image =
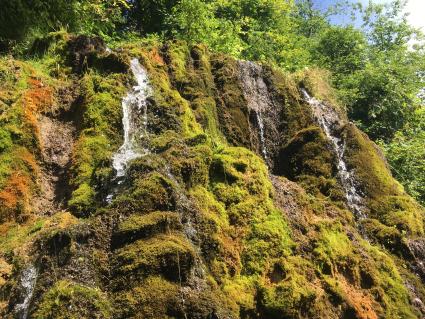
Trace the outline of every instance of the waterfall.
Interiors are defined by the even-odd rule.
[[[124,142],[117,152],[113,157],[113,166],[116,171],[117,178],[125,176],[126,169],[130,161],[149,153],[148,149],[142,146],[143,140],[147,135],[147,99],[151,93],[151,89],[148,82],[148,78],[146,70],[142,67],[137,59],[131,59],[131,69],[137,83],[129,93],[124,98],[122,102],[123,119],[122,119],[124,134]]]
[[[126,171],[129,162],[139,157],[149,154],[149,149],[143,145],[147,136],[147,115],[148,99],[152,92],[148,79],[146,70],[142,67],[137,59],[132,59],[130,63],[131,70],[136,80],[137,85],[133,86],[132,90],[122,99],[122,108],[123,116],[122,120],[124,135],[124,139],[123,143],[117,152],[113,156],[113,167],[116,172],[116,178],[119,184],[121,183],[120,179],[125,176]],[[115,190],[106,196],[106,202],[109,203],[113,200]]]
[[[258,126],[258,132],[261,152],[265,161],[268,162],[268,152],[266,144],[264,125],[263,113],[268,109],[271,104],[268,88],[261,75],[262,71],[262,67],[260,65],[247,61],[239,61],[240,75],[240,81],[247,104],[248,110],[255,113],[256,119]]]
[[[33,295],[35,286],[37,279],[37,269],[33,266],[31,266],[26,269],[23,272],[21,280],[21,286],[24,297],[24,299],[22,303],[16,305],[15,309],[19,319],[27,319],[29,310],[30,303]]]
[[[335,134],[333,128],[343,122],[339,114],[333,108],[310,96],[305,89],[300,89],[306,102],[311,106],[314,115],[318,123],[331,143],[334,151],[337,156],[337,167],[340,180],[345,192],[347,204],[351,211],[355,214],[358,219],[362,219],[366,217],[363,211],[362,205],[363,199],[356,185],[356,181],[352,171],[348,170],[344,157],[345,149],[346,146],[345,141],[339,134]]]

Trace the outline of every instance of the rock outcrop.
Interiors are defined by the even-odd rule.
[[[291,76],[273,68],[212,53],[202,46],[189,46],[181,42],[125,44],[113,53],[98,39],[58,35],[44,47],[36,68],[29,62],[7,59],[0,61],[0,78],[5,80],[0,91],[0,222],[0,310],[2,318],[192,318],[196,319],[335,318],[420,318],[425,315],[424,254],[424,211],[392,177],[378,147],[346,118],[345,112],[333,102],[331,89],[313,76],[317,69]],[[133,139],[132,150],[139,154],[126,163],[118,177],[112,161],[123,143],[122,100],[136,83],[129,63],[137,58],[146,75],[151,91],[144,98],[143,111],[136,120],[143,123],[142,137]],[[320,107],[325,107],[334,120],[321,123]],[[349,186],[356,189],[356,207],[350,200]],[[317,97],[315,105],[305,94]]]

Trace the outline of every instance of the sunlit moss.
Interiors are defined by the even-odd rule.
[[[44,295],[42,300],[33,316],[34,318],[41,319],[66,319],[89,318],[89,317],[106,319],[111,317],[111,306],[105,294],[97,289],[88,287],[64,280],[63,281],[59,281],[48,291]]]

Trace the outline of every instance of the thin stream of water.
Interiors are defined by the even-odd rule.
[[[38,274],[36,269],[33,265],[23,271],[21,281],[21,285],[24,296],[24,299],[22,303],[16,305],[15,308],[17,315],[19,319],[27,319],[28,317],[30,303],[32,299],[37,278]]]
[[[344,157],[346,144],[344,139],[339,134],[335,134],[332,128],[342,122],[341,118],[337,112],[333,108],[310,96],[305,89],[300,89],[306,102],[311,106],[316,119],[330,141],[337,156],[337,167],[342,186],[344,187],[347,204],[351,211],[355,214],[358,219],[362,219],[366,217],[363,211],[362,206],[363,199],[356,185],[356,180],[353,174],[353,171],[348,169]]]
[[[264,129],[264,125],[263,118],[261,112],[262,111],[255,111],[259,128],[260,137],[260,141],[262,153],[264,157],[264,159],[267,163],[268,157],[265,140]]]

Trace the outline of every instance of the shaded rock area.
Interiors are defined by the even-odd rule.
[[[272,101],[268,88],[263,78],[263,71],[261,66],[252,62],[238,62],[240,80],[249,113],[249,122],[253,127],[251,135],[251,143],[258,154],[261,154],[268,165],[272,165],[280,135],[277,125],[279,122],[279,104]]]
[[[267,66],[244,62],[211,52],[202,45],[192,46],[182,42],[128,44],[122,49],[107,51],[102,39],[70,36],[59,38],[67,45],[45,47],[39,58],[47,73],[37,74],[30,62],[19,62],[26,67],[9,86],[9,92],[19,92],[2,115],[9,121],[6,127],[12,139],[5,151],[16,158],[14,162],[0,154],[0,163],[12,173],[0,177],[0,218],[0,317],[10,319],[26,314],[28,318],[256,319],[341,318],[347,319],[404,318],[424,318],[425,282],[421,263],[424,258],[424,211],[393,179],[376,145],[344,117],[343,111],[324,100],[331,114],[339,114],[332,122],[331,134],[318,122],[317,111],[301,94],[303,88],[313,96],[319,93],[309,86],[309,73],[293,76]],[[143,121],[143,144],[136,143],[131,147],[149,149],[127,163],[119,181],[112,161],[123,142],[122,101],[136,83],[128,67],[130,59],[138,59],[152,90],[137,121]],[[338,161],[341,157],[331,138],[344,142],[344,161],[362,195],[366,215],[360,221],[349,207]],[[51,90],[54,99],[39,99],[40,91],[30,91],[36,76]],[[60,66],[50,70],[52,58]],[[31,114],[27,110],[23,105],[32,105]],[[28,86],[32,104],[27,101]],[[14,64],[3,67],[17,70]],[[113,199],[105,200],[113,190]]]
[[[40,179],[41,191],[40,197],[34,205],[35,214],[46,215],[50,215],[65,208],[66,201],[69,196],[68,176],[69,172],[71,157],[76,131],[74,124],[71,122],[67,122],[41,114],[39,121],[39,126],[41,138],[41,144],[43,164],[41,168],[41,175]]]

